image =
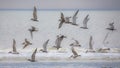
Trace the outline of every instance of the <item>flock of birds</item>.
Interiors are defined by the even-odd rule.
[[[77,22],[76,24],[77,15],[79,11],[78,9],[72,17],[64,17],[64,15],[61,11],[61,16],[59,20],[60,22],[58,28],[58,29],[62,28],[63,24],[70,24],[76,26],[78,26]],[[80,47],[81,46],[78,41],[74,39],[75,42],[74,42],[70,44],[72,53],[74,54],[69,57],[75,58],[79,56],[80,56],[76,51],[74,48],[75,47]],[[62,35],[57,35],[57,38],[55,42],[55,46],[52,46],[58,50],[60,47],[61,49],[61,43],[64,38],[68,38],[66,36]],[[88,29],[87,24],[87,23],[89,20],[89,14],[87,15],[86,16],[83,21],[83,26],[79,28],[85,29]],[[12,46],[13,50],[8,53],[16,54],[19,54],[19,52],[17,52],[16,46],[16,42],[14,38],[13,41],[13,48]],[[34,7],[33,14],[33,18],[30,20],[38,22],[37,15],[37,10],[35,6]],[[43,45],[43,49],[38,50],[46,53],[48,52],[47,49],[47,45],[49,41],[49,38],[48,41],[47,39]],[[39,30],[35,29],[37,28],[33,26],[29,29],[27,30],[30,32],[31,36],[32,40],[33,38],[33,32],[37,32]],[[25,41],[21,44],[25,45],[23,47],[24,50],[27,46],[31,45],[33,44],[29,41],[29,40],[25,38]],[[33,62],[37,61],[35,59],[36,51],[37,53],[37,48],[36,48],[33,53],[31,57],[31,59],[28,59],[29,61]],[[93,42],[92,44],[93,40],[92,36],[90,36],[89,45],[89,49],[93,50],[91,49],[93,49]],[[108,28],[105,28],[112,31],[115,30],[114,26],[114,22],[113,22],[111,23],[110,23]],[[72,22],[71,23],[70,18],[72,18]]]

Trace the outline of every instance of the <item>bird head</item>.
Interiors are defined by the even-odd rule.
[[[68,38],[66,36],[62,35],[61,38]]]

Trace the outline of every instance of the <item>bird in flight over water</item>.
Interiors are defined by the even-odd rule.
[[[78,55],[78,54],[75,50],[73,46],[72,45],[71,50],[73,54],[73,55],[70,56],[70,58],[73,57],[71,58],[76,58],[82,55]]]
[[[79,11],[78,9],[73,16],[72,19],[72,23],[70,24],[75,25],[79,25],[77,24],[76,23],[77,15]]]
[[[58,21],[60,21],[58,29],[62,27],[62,26],[65,21],[64,15],[61,11],[61,19]]]
[[[25,38],[25,41],[21,44],[25,45],[23,47],[23,49],[30,45],[32,45],[32,43]]]
[[[60,35],[57,35],[57,38],[55,42],[55,46],[52,46],[58,49],[57,50],[60,48],[61,48],[61,43],[64,38],[66,38],[66,36],[62,35],[58,36]]]
[[[87,24],[89,20],[88,16],[89,18],[89,14],[84,18],[83,22],[83,26],[79,28],[88,29]]]
[[[35,21],[39,21],[37,19],[37,10],[36,6],[34,6],[33,13],[33,18],[31,18],[31,20]]]
[[[38,30],[33,26],[31,26],[31,29],[27,29],[30,31],[31,37],[33,40],[33,32],[37,32]]]
[[[111,31],[115,30],[114,26],[114,22],[110,23],[109,22],[109,27],[105,29],[111,30],[113,30]]]
[[[36,56],[37,48],[36,48],[33,53],[30,60],[29,58],[28,61],[35,62],[36,60],[35,61]]]
[[[40,51],[45,52],[47,53],[48,51],[47,52],[47,47],[49,40],[49,38],[43,45],[43,49],[40,49]]]
[[[17,52],[16,46],[16,42],[14,38],[13,41],[13,47],[12,48],[13,50],[8,53],[16,54],[19,54],[19,52]]]

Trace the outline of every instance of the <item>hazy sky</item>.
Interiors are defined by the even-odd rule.
[[[29,9],[33,8],[34,4],[35,5],[40,9],[79,9],[77,8],[82,9],[120,9],[120,0],[0,0],[0,9]]]

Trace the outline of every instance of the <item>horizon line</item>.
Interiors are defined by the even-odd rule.
[[[75,10],[86,11],[90,10],[95,11],[120,11],[120,9],[84,9],[80,8],[76,8],[74,9],[36,9],[39,11],[62,11],[60,10],[67,11],[74,11]],[[34,9],[0,9],[0,11],[9,11],[7,10],[14,11],[32,11]]]

